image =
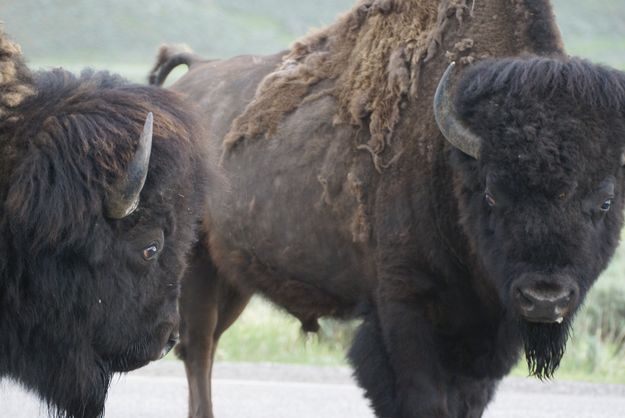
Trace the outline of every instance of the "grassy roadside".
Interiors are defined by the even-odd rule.
[[[345,353],[351,339],[352,326],[338,323],[334,321],[323,321],[322,330],[318,335],[306,335],[302,333],[299,321],[260,298],[254,298],[237,322],[228,330],[221,339],[216,357],[217,361],[240,362],[270,362],[321,365],[346,365]]]

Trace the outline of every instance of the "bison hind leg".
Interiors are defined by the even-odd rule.
[[[394,375],[384,343],[378,318],[375,310],[365,315],[363,323],[359,326],[348,354],[349,360],[354,370],[354,375],[358,383],[365,391],[365,395],[370,401],[377,417],[391,417],[394,413],[395,390]]]

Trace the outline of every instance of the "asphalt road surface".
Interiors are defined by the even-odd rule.
[[[214,392],[216,416],[222,418],[374,418],[361,392],[354,384],[347,368],[336,368],[255,364],[218,364],[215,371]],[[488,418],[625,418],[625,386],[557,382],[543,383],[528,379],[511,378],[504,381],[494,401],[484,415]],[[120,378],[113,383],[107,403],[106,418],[186,418],[186,382],[181,362],[165,360]],[[10,382],[0,381],[0,417],[21,418],[43,418],[48,416],[35,398]]]

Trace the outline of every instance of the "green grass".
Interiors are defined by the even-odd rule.
[[[345,350],[351,338],[351,331],[353,327],[341,325],[333,321],[323,321],[322,330],[318,335],[306,335],[302,333],[300,323],[294,318],[259,298],[254,298],[237,322],[226,332],[220,341],[216,357],[217,361],[244,362],[266,362],[289,363],[324,365],[345,365]]]

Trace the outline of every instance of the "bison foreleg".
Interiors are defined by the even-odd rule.
[[[354,375],[360,386],[365,389],[365,394],[378,417],[392,417],[395,397],[394,386],[394,376],[384,344],[376,311],[372,311],[365,316],[363,322],[358,329],[348,355],[350,362],[354,369]]]
[[[387,300],[378,301],[378,310],[382,335],[391,368],[395,377],[395,394],[393,418],[446,418],[450,416],[447,403],[447,393],[445,375],[440,365],[432,327],[423,313],[423,305],[413,300]]]
[[[486,378],[484,379],[477,379],[455,376],[449,390],[449,400],[451,416],[462,418],[478,418],[482,417],[484,410],[494,395],[498,380]]]

